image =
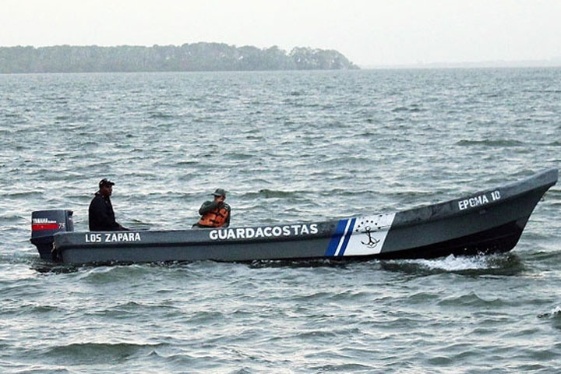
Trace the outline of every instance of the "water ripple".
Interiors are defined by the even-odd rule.
[[[557,290],[561,285],[558,230],[561,190],[557,185],[539,203],[514,253],[495,256],[406,261],[371,261],[363,263],[260,261],[249,264],[223,264],[208,262],[86,267],[51,265],[40,260],[29,242],[29,217],[34,209],[72,208],[77,230],[87,230],[87,207],[101,177],[115,180],[113,200],[119,222],[138,228],[177,229],[188,227],[198,218],[197,209],[216,187],[227,188],[235,225],[311,221],[391,211],[445,200],[526,176],[542,168],[559,165],[561,69],[431,69],[337,72],[304,72],[0,75],[0,166],[0,234],[3,240],[0,250],[0,372],[72,372],[308,373],[329,372],[452,373],[554,372],[561,347],[557,342],[561,326]]]

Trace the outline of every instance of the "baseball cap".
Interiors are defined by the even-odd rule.
[[[218,190],[217,188],[213,194],[212,192],[212,195],[217,196],[226,196],[226,191],[224,189],[218,188]]]
[[[106,178],[102,179],[99,183],[99,186],[100,188],[104,186],[111,186],[115,185],[115,183],[110,181]]]

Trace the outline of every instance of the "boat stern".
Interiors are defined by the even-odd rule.
[[[36,246],[41,258],[45,260],[53,260],[52,250],[55,234],[61,232],[70,232],[74,231],[73,218],[73,211],[69,210],[43,210],[32,212],[31,225],[31,243]]]

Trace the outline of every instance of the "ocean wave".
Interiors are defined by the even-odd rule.
[[[498,372],[556,371],[554,358],[561,355],[559,312],[554,290],[561,278],[559,263],[559,186],[553,187],[538,205],[516,249],[511,254],[414,260],[350,262],[327,261],[307,262],[276,261],[235,264],[208,262],[70,267],[43,262],[29,241],[32,210],[67,208],[75,210],[75,227],[87,230],[87,207],[101,177],[117,180],[112,200],[119,222],[128,225],[149,225],[153,228],[183,228],[198,216],[197,209],[217,185],[226,189],[233,212],[233,225],[292,222],[392,211],[454,198],[558,164],[561,107],[556,92],[527,93],[558,81],[561,70],[398,69],[316,74],[286,72],[262,73],[0,75],[0,102],[9,112],[0,131],[1,194],[0,299],[0,371],[7,372],[264,372],[313,373],[324,371],[365,372]]]
[[[477,145],[492,147],[514,147],[523,146],[525,143],[515,140],[461,140],[456,143],[459,146],[479,146]]]
[[[43,356],[50,361],[55,360],[61,360],[69,365],[108,365],[108,369],[111,365],[126,362],[136,355],[142,354],[145,355],[157,349],[168,347],[167,343],[155,343],[121,342],[112,343],[92,342],[86,342],[82,343],[71,343],[64,345],[58,345],[47,349]]]

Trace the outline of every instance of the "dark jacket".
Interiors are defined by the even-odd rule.
[[[118,223],[116,222],[113,208],[109,197],[104,197],[98,192],[97,192],[91,202],[89,208],[89,227],[90,231],[118,231],[127,230]]]

